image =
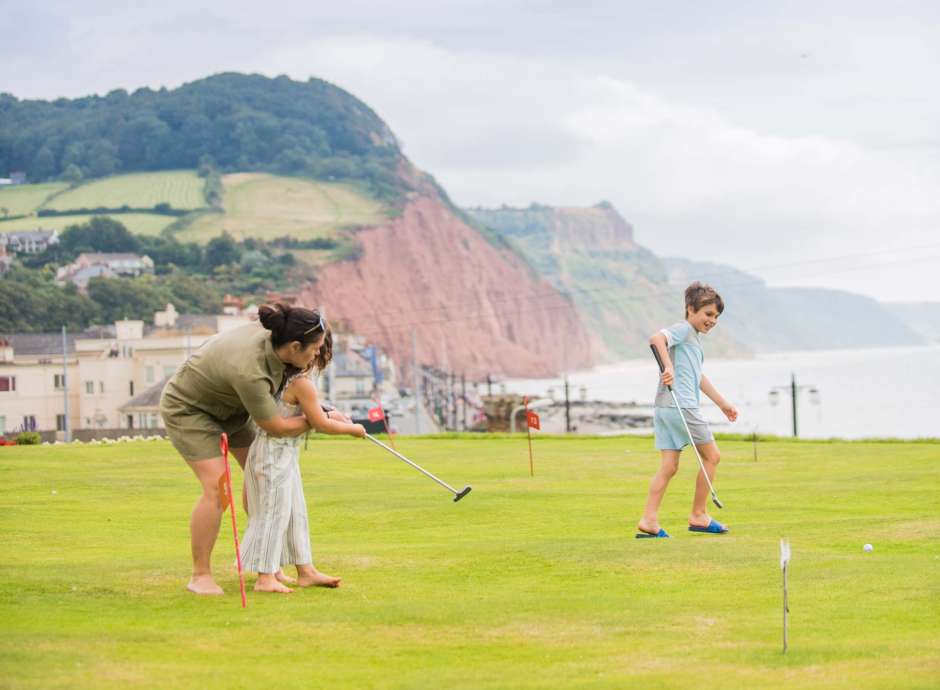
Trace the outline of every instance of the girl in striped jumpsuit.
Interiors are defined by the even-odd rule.
[[[245,482],[248,505],[249,524],[244,536],[242,556],[245,570],[259,573],[254,591],[286,593],[293,592],[277,576],[283,565],[296,565],[298,587],[316,586],[339,587],[340,579],[319,572],[313,564],[306,506],[299,466],[301,437],[272,437],[260,429],[249,450],[245,471]],[[328,418],[320,406],[315,386],[307,372],[300,372],[288,378],[277,400],[279,415],[287,417],[303,414],[314,429],[327,434],[347,434],[364,438],[365,430],[361,425]],[[321,370],[331,357],[331,337],[327,330],[321,353],[314,365]]]

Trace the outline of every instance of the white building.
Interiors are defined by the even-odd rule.
[[[165,310],[154,315],[163,327],[151,327],[138,320],[119,321],[109,327],[96,327],[83,333],[68,336],[66,344],[67,381],[70,430],[163,428],[159,413],[159,398],[166,381],[187,358],[212,335],[251,322],[248,315],[178,315],[171,304]],[[0,337],[0,434],[21,430],[64,431],[65,384],[61,333],[47,334],[17,334]],[[332,364],[318,382],[325,399],[330,399],[347,414],[364,415],[372,405],[373,374],[370,362],[351,349],[349,336],[336,334],[334,340],[336,353]]]
[[[0,241],[10,253],[38,254],[44,251],[50,246],[59,243],[58,231],[37,229],[29,231],[19,231],[0,234]]]
[[[141,256],[130,253],[82,253],[70,264],[58,269],[56,279],[59,284],[70,282],[80,289],[84,290],[91,279],[97,277],[112,278],[118,276],[136,277],[145,273],[154,273],[154,263],[147,255]]]
[[[70,429],[86,429],[117,429],[138,428],[141,419],[132,413],[123,413],[120,408],[136,396],[167,379],[189,355],[218,330],[217,319],[203,317],[184,329],[151,329],[146,334],[144,322],[133,320],[119,321],[111,328],[96,329],[99,333],[70,335],[66,344]],[[61,334],[15,334],[0,338],[0,434],[19,430],[64,431],[65,385]],[[231,327],[232,317],[228,317],[224,326]],[[206,328],[205,321],[211,321],[213,326]]]

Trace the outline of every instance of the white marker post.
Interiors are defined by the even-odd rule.
[[[788,582],[787,578],[788,572],[788,567],[791,557],[791,550],[788,540],[780,539],[780,563],[782,571],[783,580],[783,653],[786,654],[788,647]]]

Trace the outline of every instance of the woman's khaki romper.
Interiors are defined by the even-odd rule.
[[[221,432],[228,434],[230,448],[248,448],[254,439],[254,428],[251,420],[267,420],[279,415],[275,397],[282,387],[286,366],[273,351],[269,332],[256,322],[218,334],[207,341],[177,371],[165,387],[161,398],[160,409],[170,441],[187,462],[220,457],[219,441]]]

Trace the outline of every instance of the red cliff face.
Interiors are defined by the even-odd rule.
[[[514,253],[494,247],[435,198],[423,196],[408,202],[401,216],[384,225],[363,229],[356,236],[364,251],[358,259],[331,264],[318,270],[316,283],[302,293],[303,304],[324,306],[329,320],[342,320],[351,331],[362,335],[386,350],[401,367],[410,368],[414,332],[418,364],[434,366],[479,380],[488,374],[526,377],[550,375],[564,370],[591,366],[590,340],[572,303],[548,283],[536,276]]]

